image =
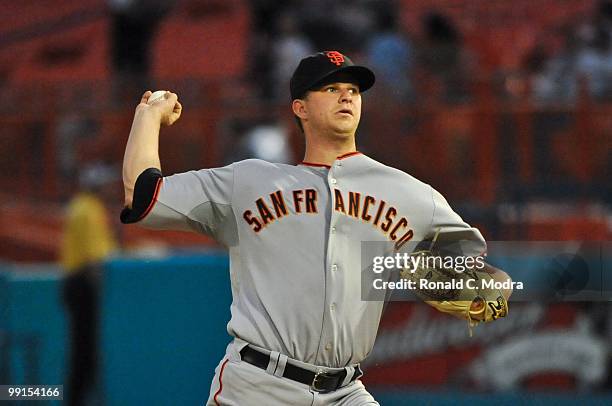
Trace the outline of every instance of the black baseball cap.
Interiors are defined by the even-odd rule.
[[[314,88],[327,78],[333,75],[341,72],[345,72],[354,77],[361,91],[365,91],[372,87],[375,81],[375,75],[369,68],[362,66],[355,65],[350,58],[337,51],[323,51],[306,57],[302,59],[293,74],[290,80],[290,91],[292,100],[303,97],[306,92]]]

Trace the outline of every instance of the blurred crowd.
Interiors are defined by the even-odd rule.
[[[467,96],[466,83],[471,61],[463,46],[461,34],[452,21],[443,14],[433,11],[422,17],[419,40],[411,37],[400,22],[401,12],[398,1],[386,0],[330,1],[326,0],[282,2],[260,0],[252,2],[253,28],[250,80],[257,84],[260,96],[266,99],[287,98],[285,89],[291,74],[300,58],[318,50],[337,49],[372,67],[377,74],[377,90],[391,95],[396,100],[409,101],[415,98],[414,82],[417,75],[426,73],[444,84],[446,100],[457,101]]]
[[[475,57],[464,46],[461,32],[452,20],[441,12],[433,11],[422,15],[418,38],[408,34],[401,21],[401,9],[399,0],[310,0],[293,0],[280,2],[273,0],[253,0],[248,3],[252,20],[248,51],[249,66],[246,79],[256,87],[256,94],[264,100],[284,100],[288,97],[287,83],[300,58],[319,50],[339,50],[372,67],[377,73],[378,87],[386,89],[398,100],[413,100],[415,96],[414,86],[421,75],[440,82],[445,101],[464,101],[469,95],[468,82],[476,67]],[[173,1],[165,1],[108,0],[113,20],[112,31],[113,61],[114,71],[122,86],[136,82],[141,87],[147,83],[146,79],[150,74],[150,45],[161,22],[177,4]]]
[[[324,0],[279,2],[271,0],[255,0],[250,3],[253,15],[249,80],[257,86],[259,95],[266,100],[286,97],[285,87],[290,75],[300,58],[316,50],[339,49],[374,68],[377,73],[379,90],[385,90],[398,100],[411,101],[428,97],[432,91],[444,102],[459,103],[470,100],[478,81],[483,80],[484,68],[476,52],[465,43],[463,33],[454,20],[443,12],[432,9],[420,16],[420,26],[407,29],[400,19],[402,15],[400,2],[396,0],[380,0],[334,1]],[[535,31],[538,37],[533,47],[524,54],[522,62],[515,70],[494,72],[504,80],[506,94],[513,97],[530,97],[533,101],[543,104],[575,103],[583,85],[586,92],[597,101],[610,101],[612,95],[612,1],[600,0],[589,14],[579,15],[552,28],[546,27]]]
[[[531,84],[531,90],[534,100],[540,103],[575,103],[580,94],[580,87],[584,86],[589,95],[596,100],[604,102],[612,100],[612,1],[602,0],[592,14],[576,21],[568,22],[539,40],[531,51],[525,56],[523,69]]]

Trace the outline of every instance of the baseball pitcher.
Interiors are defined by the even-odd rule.
[[[361,296],[361,241],[389,242],[399,247],[410,241],[432,240],[436,234],[471,240],[469,256],[482,254],[487,248],[479,231],[469,226],[454,212],[440,193],[412,176],[378,162],[356,150],[355,136],[362,110],[362,94],[374,85],[376,75],[368,68],[356,65],[339,51],[325,51],[303,58],[290,80],[291,107],[306,142],[305,159],[297,165],[276,164],[259,160],[245,160],[220,168],[197,170],[163,177],[157,148],[160,126],[171,125],[180,118],[182,107],[176,94],[167,92],[162,100],[147,104],[151,92],[146,92],[137,106],[124,157],[125,208],[120,217],[124,223],[138,222],[150,228],[188,230],[212,236],[229,250],[232,294],[231,319],[226,329],[233,338],[215,372],[207,405],[378,405],[359,379],[364,373],[359,366],[373,348],[384,302],[363,300]],[[485,292],[470,290],[459,299],[427,300],[431,305],[475,323],[505,316],[509,291]],[[481,276],[503,281],[509,276],[491,267]],[[491,303],[502,308],[495,313],[486,310]]]

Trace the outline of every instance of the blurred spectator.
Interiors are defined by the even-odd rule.
[[[346,36],[345,41],[341,48],[356,54],[362,51],[364,46],[374,31],[376,25],[375,4],[379,2],[376,0],[340,0],[335,3],[335,18],[338,23],[343,26],[343,31]]]
[[[534,101],[542,103],[568,103],[574,101],[578,92],[577,81],[577,68],[576,64],[577,56],[580,51],[579,40],[573,27],[567,27],[563,29],[564,46],[557,55],[549,55],[545,45],[540,43],[529,53],[525,61],[525,67],[531,86]]]
[[[304,16],[304,31],[317,50],[338,50],[345,53],[358,54],[362,49],[373,30],[375,25],[375,17],[372,4],[375,0],[343,0],[339,1],[323,0],[303,1],[299,10],[299,15]]]
[[[576,66],[577,70],[578,80],[583,77],[587,79],[589,92],[595,99],[604,101],[610,99],[612,88],[610,82],[612,78],[612,50],[610,34],[603,26],[594,26],[590,31],[586,40],[586,45],[577,56]]]
[[[253,31],[250,36],[249,57],[250,65],[249,80],[253,85],[257,92],[258,96],[264,99],[272,99],[276,93],[274,89],[275,83],[274,60],[273,45],[278,32],[278,25],[277,21],[283,9],[287,7],[289,2],[280,2],[273,0],[254,0],[249,2],[251,14],[253,17]]]
[[[422,23],[423,37],[418,56],[418,64],[425,74],[436,79],[442,87],[443,95],[447,102],[465,102],[470,92],[469,85],[470,73],[473,69],[474,62],[472,56],[464,49],[462,36],[452,21],[442,14],[435,12],[424,16]]]
[[[281,15],[279,19],[279,29],[278,36],[274,42],[273,47],[274,62],[273,64],[275,72],[274,85],[275,96],[284,100],[289,98],[288,90],[290,77],[301,59],[306,56],[315,52],[309,41],[299,30],[296,19],[292,13],[286,12]]]
[[[224,148],[224,157],[223,162],[229,163],[252,158],[260,159],[275,163],[289,163],[293,161],[289,143],[289,135],[286,129],[280,124],[272,119],[262,119],[251,123],[241,120],[234,120],[230,122],[227,130],[229,134],[224,138],[229,141]]]
[[[117,81],[117,91],[128,91],[122,96],[126,100],[131,100],[142,93],[142,89],[148,88],[151,43],[160,22],[174,5],[174,0],[108,0],[112,18],[111,34],[112,54],[112,61]]]
[[[60,255],[61,265],[66,273],[63,288],[63,298],[66,306],[70,329],[70,361],[68,365],[67,393],[66,400],[68,406],[84,406],[96,384],[98,357],[98,310],[100,277],[102,262],[117,249],[117,242],[110,226],[109,219],[104,200],[117,176],[110,167],[99,164],[86,167],[79,176],[80,190],[68,206]]]
[[[267,33],[254,33],[251,38],[251,44],[249,47],[249,63],[250,65],[248,77],[249,82],[252,84],[257,96],[264,99],[268,100],[273,98],[275,93],[274,88],[275,85],[274,80],[273,57],[272,52],[272,36]]]
[[[375,91],[383,90],[393,95],[398,99],[406,99],[412,95],[412,87],[410,78],[414,55],[412,47],[405,35],[399,29],[397,6],[391,2],[385,2],[379,5],[376,31],[370,39],[367,48],[367,55],[368,63],[373,69],[377,76],[377,87]]]
[[[67,183],[74,179],[75,173],[77,173],[79,164],[79,142],[88,138],[93,138],[97,135],[99,130],[98,125],[94,119],[80,112],[68,112],[58,116],[56,132],[57,136],[56,149],[56,153],[61,180]]]
[[[535,48],[527,58],[532,61],[534,54],[538,52],[542,54],[542,60],[535,66],[528,64],[527,71],[530,76],[534,100],[544,103],[576,103],[580,88],[584,82],[589,95],[599,101],[608,101],[612,99],[612,3],[603,0],[595,12],[588,21],[564,28],[565,45],[563,49],[555,55],[550,56],[545,62],[543,54],[547,51]]]
[[[280,17],[282,12],[288,8],[291,8],[292,1],[288,1],[280,2],[276,0],[252,0],[249,2],[251,9],[251,13],[253,17],[253,30],[257,33],[267,34],[273,37],[276,33],[276,22]]]
[[[246,141],[249,151],[252,151],[254,158],[260,159],[275,163],[288,163],[292,160],[289,148],[288,135],[287,130],[277,123],[273,121],[265,121],[252,128],[246,135]]]

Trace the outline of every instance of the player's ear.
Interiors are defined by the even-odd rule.
[[[292,103],[292,109],[294,114],[298,117],[302,119],[306,118],[306,107],[304,101],[301,99],[294,99]]]

